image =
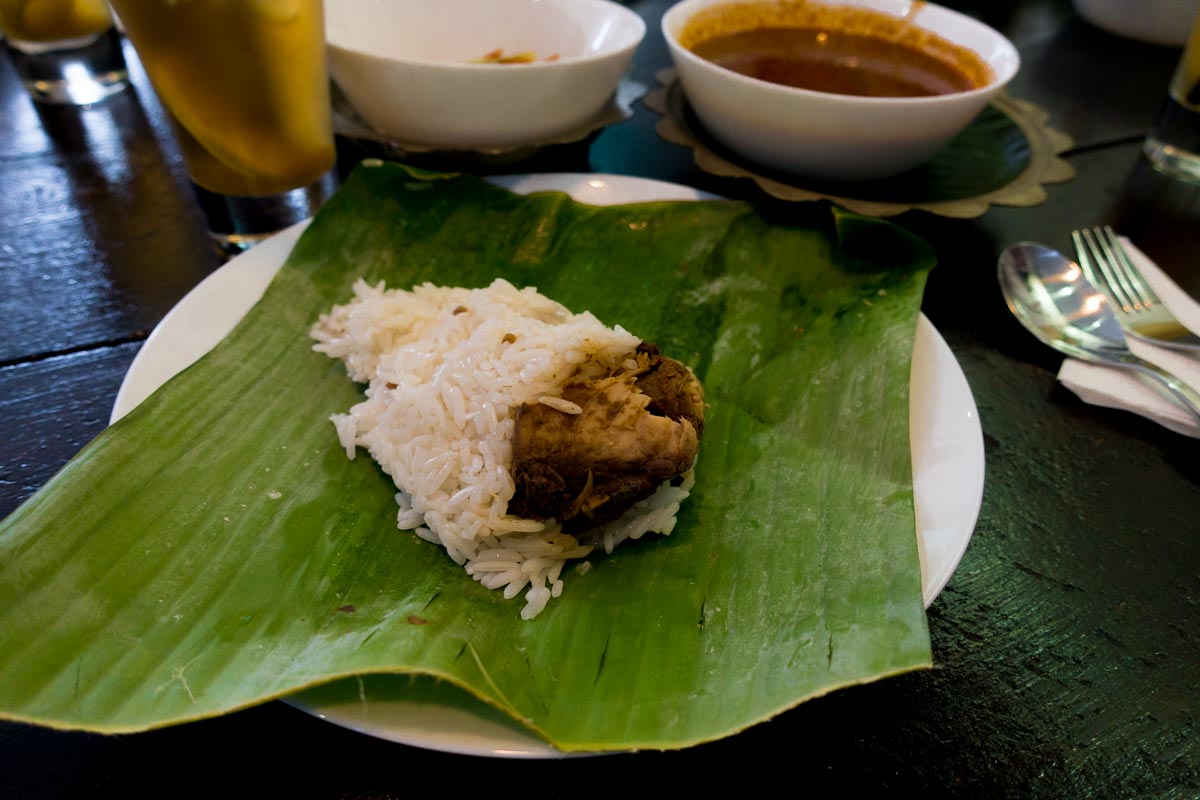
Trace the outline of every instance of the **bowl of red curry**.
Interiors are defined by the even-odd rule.
[[[707,132],[733,153],[749,162],[796,176],[832,180],[868,180],[893,176],[923,164],[963,130],[1016,74],[1020,60],[1014,45],[992,28],[968,16],[934,4],[907,0],[685,0],[665,13],[661,26],[688,103]]]

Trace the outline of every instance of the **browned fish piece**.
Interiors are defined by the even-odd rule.
[[[702,386],[691,371],[680,362],[661,355],[656,345],[643,342],[638,349],[639,370],[635,388],[651,397],[650,412],[676,420],[688,420],[696,430],[698,439],[703,435],[704,402]]]
[[[613,520],[635,503],[653,493],[662,482],[680,475],[694,463],[703,422],[703,392],[698,380],[683,364],[660,355],[655,346],[642,344],[637,355],[637,369],[597,379],[568,382],[560,397],[582,410],[574,415],[540,403],[524,404],[517,412],[513,448],[513,475],[517,490],[508,507],[509,513],[533,519],[555,518],[576,530]]]

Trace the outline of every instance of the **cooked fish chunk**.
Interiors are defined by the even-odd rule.
[[[703,393],[699,382],[686,366],[660,355],[654,345],[642,345],[636,355],[637,368],[606,377],[569,381],[561,393],[561,402],[524,404],[517,412],[513,448],[513,476],[517,490],[509,505],[509,513],[536,519],[554,518],[576,530],[613,520],[636,502],[650,495],[665,481],[683,474],[694,462],[703,425]]]
[[[651,397],[650,412],[676,420],[688,420],[696,430],[698,439],[703,433],[704,403],[702,386],[690,369],[678,361],[661,355],[656,345],[644,342],[638,348],[639,369],[635,388]]]

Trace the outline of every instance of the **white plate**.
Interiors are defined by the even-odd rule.
[[[910,427],[916,518],[925,604],[930,606],[957,566],[971,537],[983,495],[984,451],[977,410],[966,379],[946,342],[922,313],[917,326],[911,372]],[[393,676],[374,676],[361,680],[344,681],[296,696],[291,702],[321,718],[381,738],[447,752],[508,757],[545,758],[562,754],[500,713],[450,686],[437,688],[431,703],[429,687],[404,695],[410,680]],[[114,403],[112,421],[124,415],[171,377],[214,347],[256,302],[293,247],[305,224],[301,222],[224,265],[189,292],[152,333],[131,365]],[[713,197],[689,187],[627,176],[572,174],[546,174],[497,178],[492,181],[520,193],[560,190],[585,203],[603,205],[656,200],[695,200]]]

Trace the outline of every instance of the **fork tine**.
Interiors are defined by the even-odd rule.
[[[1130,259],[1111,227],[1106,226],[1102,229],[1101,236],[1102,244],[1113,254],[1112,259],[1117,270],[1123,277],[1123,285],[1129,289],[1132,297],[1145,308],[1160,302],[1154,291],[1144,280],[1140,272]]]
[[[1079,257],[1085,270],[1090,269],[1092,280],[1101,284],[1099,288],[1108,294],[1118,307],[1128,309],[1133,307],[1132,303],[1114,272],[1109,260],[1101,249],[1092,229],[1082,229],[1071,233]]]
[[[1089,279],[1094,283],[1103,283],[1103,275],[1097,274],[1098,267],[1093,264],[1094,259],[1089,251],[1088,245],[1083,235],[1085,231],[1081,229],[1072,231],[1071,235],[1079,265],[1083,268]],[[1104,288],[1102,285],[1097,288]]]
[[[1092,245],[1106,272],[1106,276],[1116,292],[1120,295],[1127,311],[1137,310],[1142,307],[1139,297],[1128,277],[1128,271],[1116,255],[1110,242],[1105,238],[1103,230],[1099,227],[1095,227],[1086,232]]]

